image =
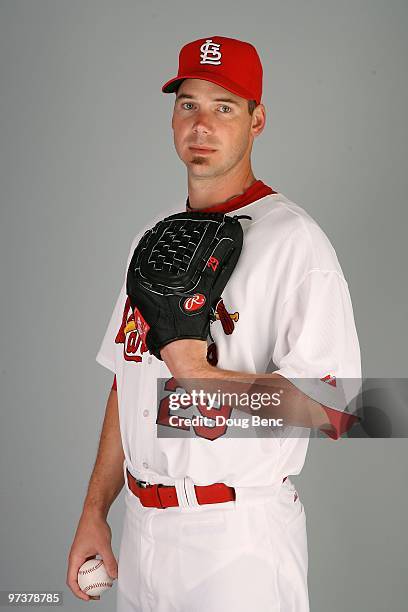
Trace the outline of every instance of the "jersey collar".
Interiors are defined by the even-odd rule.
[[[186,205],[186,212],[216,212],[227,213],[238,209],[264,197],[268,195],[278,193],[260,180],[257,180],[245,190],[244,193],[235,196],[224,202],[205,209],[192,209],[189,205],[189,199],[187,196]]]

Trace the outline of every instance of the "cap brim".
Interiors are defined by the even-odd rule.
[[[197,72],[193,74],[180,75],[171,79],[164,84],[162,88],[162,93],[171,93],[175,92],[182,81],[186,79],[199,79],[208,81],[218,85],[239,96],[246,99],[253,99],[253,95],[246,90],[240,87],[235,83],[220,75],[217,75],[212,72]],[[258,104],[259,100],[255,100]]]

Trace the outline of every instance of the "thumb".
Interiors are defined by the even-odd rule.
[[[113,551],[106,550],[103,555],[101,552],[101,554],[106,570],[108,574],[111,578],[116,579],[118,575],[118,565],[116,560],[112,552]]]

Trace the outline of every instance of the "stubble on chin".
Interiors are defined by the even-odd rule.
[[[196,156],[197,157],[193,157],[191,161],[192,164],[200,165],[204,165],[208,162],[207,161],[204,157]]]

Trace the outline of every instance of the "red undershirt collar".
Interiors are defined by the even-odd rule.
[[[279,193],[259,180],[257,180],[246,189],[244,193],[237,195],[227,201],[205,209],[192,209],[189,205],[189,199],[187,196],[186,205],[186,212],[220,212],[225,213],[233,211],[262,198],[268,195]]]

